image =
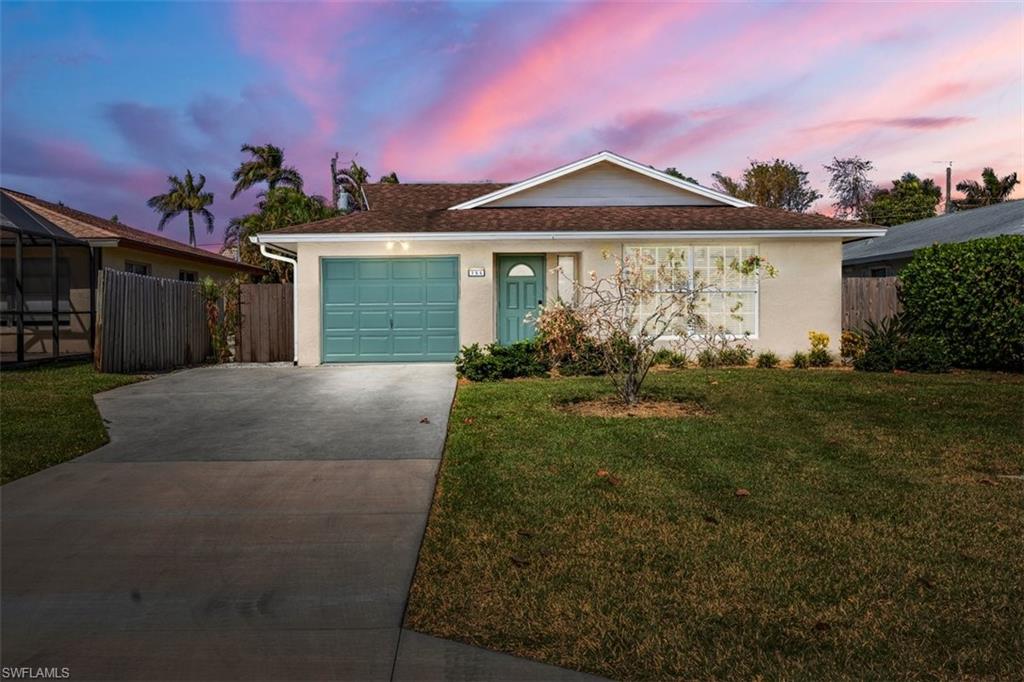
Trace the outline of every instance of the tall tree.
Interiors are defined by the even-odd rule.
[[[331,163],[333,198],[336,207],[339,203],[341,192],[344,191],[353,198],[356,206],[350,206],[348,210],[364,210],[368,209],[366,197],[363,187],[369,180],[369,173],[366,168],[359,165],[353,158],[347,170],[337,170],[337,153]],[[397,183],[397,175],[393,174]]]
[[[875,188],[870,200],[863,208],[861,220],[878,225],[891,226],[928,218],[935,215],[936,206],[941,198],[942,192],[932,179],[921,179],[914,173],[906,172],[897,180],[892,181],[892,188]]]
[[[779,208],[803,213],[822,195],[811,187],[807,179],[808,173],[799,165],[780,159],[776,159],[772,163],[752,160],[739,181],[719,172],[714,173],[715,188],[735,197],[764,207]]]
[[[251,159],[242,162],[232,175],[235,185],[231,195],[232,200],[240,193],[260,183],[265,182],[268,190],[273,190],[279,185],[285,185],[301,191],[303,184],[302,177],[294,167],[284,165],[284,153],[282,149],[270,144],[259,146],[244,144],[241,148],[241,152],[251,154]]]
[[[302,224],[336,216],[340,212],[329,205],[324,197],[306,194],[292,187],[279,187],[262,194],[255,212],[234,218],[230,222],[225,232],[224,247],[238,249],[239,259],[243,262],[264,267],[271,274],[264,278],[270,281],[291,281],[290,269],[284,263],[263,257],[256,245],[252,244],[248,238],[253,235],[292,225]]]
[[[668,167],[663,170],[664,173],[682,180],[696,184],[699,184],[696,179],[690,176],[684,174],[679,171],[674,167]]]
[[[148,206],[161,214],[158,230],[163,230],[166,223],[182,213],[187,213],[189,232],[189,245],[196,247],[194,215],[198,215],[206,221],[207,232],[212,234],[214,230],[214,215],[206,208],[213,203],[214,193],[203,191],[206,181],[205,175],[200,174],[197,183],[190,170],[187,170],[184,179],[172,175],[168,177],[170,189],[167,193],[153,196],[147,202]]]
[[[834,156],[832,164],[823,165],[830,174],[829,187],[832,195],[835,199],[833,204],[835,218],[845,218],[860,219],[865,205],[870,201],[874,188],[873,184],[866,175],[873,169],[873,163],[856,156],[840,159]]]
[[[965,194],[965,198],[956,202],[957,208],[963,210],[1004,202],[1008,199],[1019,181],[1015,172],[1001,178],[997,176],[992,167],[987,167],[982,171],[981,183],[975,180],[967,180],[959,182],[956,186],[957,190]]]

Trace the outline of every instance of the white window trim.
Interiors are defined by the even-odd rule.
[[[623,245],[624,252],[629,253],[646,248],[651,249],[663,248],[686,249],[687,255],[688,277],[688,285],[692,290],[694,286],[694,248],[699,247],[717,247],[726,248],[726,244],[689,244],[677,245],[661,243],[647,243],[642,245],[630,244]],[[760,271],[758,273],[754,290],[746,289],[724,290],[720,293],[754,293],[753,333],[740,335],[732,334],[720,335],[725,339],[730,341],[751,340],[758,340],[760,329],[760,284],[761,280]],[[704,334],[690,334],[685,337],[678,334],[664,334],[659,340],[676,341],[685,338],[694,340],[704,338]],[[759,247],[755,244],[747,244],[738,247],[749,246],[754,249],[755,255],[759,255]]]

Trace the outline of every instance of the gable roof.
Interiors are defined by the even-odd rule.
[[[235,269],[253,274],[260,274],[264,272],[261,268],[240,262],[148,232],[65,206],[46,201],[25,193],[3,188],[2,193],[24,207],[43,217],[76,238],[96,242],[104,246],[117,246],[155,252],[190,260]]]
[[[791,231],[852,230],[880,234],[881,229],[874,226],[837,220],[823,216],[761,207],[739,208],[724,206],[616,206],[484,208],[454,211],[448,209],[453,199],[487,191],[496,185],[452,184],[414,184],[402,185],[375,184],[366,186],[370,210],[352,213],[305,224],[285,227],[262,235],[269,239],[290,235],[361,234],[388,234],[493,233],[498,234],[568,232],[607,233],[615,232],[738,231]]]
[[[607,163],[711,200],[724,205],[736,207],[750,207],[754,205],[724,193],[672,176],[607,150],[595,154],[516,183],[500,187],[488,193],[449,207],[453,210],[463,210],[481,207],[577,172],[600,163]]]
[[[88,246],[87,242],[78,239],[44,217],[19,203],[5,193],[0,193],[0,226],[5,230],[12,230],[26,236],[51,240],[69,245]]]
[[[253,242],[283,245],[306,241],[362,241],[376,239],[536,239],[541,235],[547,238],[582,239],[590,238],[737,237],[787,237],[800,236],[860,238],[884,235],[884,227],[837,220],[819,215],[760,207],[674,177],[606,151],[515,184],[475,183],[368,184],[364,186],[369,209],[301,225],[288,226],[252,237]],[[700,196],[698,202],[663,203],[652,193],[650,204],[633,195],[633,203],[540,203],[532,206],[530,201],[503,201],[509,197],[598,164],[614,164],[617,174],[622,167],[643,177],[643,182],[662,183]]]
[[[1024,235],[1024,200],[1015,200],[989,206],[947,214],[891,227],[884,236],[855,242],[844,246],[843,265],[853,265],[881,260],[910,257],[916,250],[938,243],[950,243],[968,241],[972,239],[1010,234]]]

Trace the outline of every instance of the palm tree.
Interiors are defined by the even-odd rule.
[[[982,172],[982,183],[975,180],[967,180],[959,182],[956,186],[957,190],[965,194],[965,198],[957,203],[957,208],[966,209],[989,205],[1006,201],[1019,181],[1015,172],[1000,179],[991,167],[986,167]]]
[[[206,207],[213,203],[214,193],[203,191],[206,179],[201,173],[196,183],[191,172],[187,170],[183,180],[173,175],[168,177],[170,192],[152,197],[146,202],[149,207],[162,214],[158,229],[162,231],[166,223],[183,212],[187,213],[189,230],[189,246],[196,246],[195,228],[193,215],[197,214],[205,219],[208,233],[214,233],[214,216]]]
[[[232,178],[236,183],[231,195],[232,199],[245,190],[261,182],[267,182],[268,190],[272,190],[280,184],[288,186],[301,191],[303,183],[300,173],[293,167],[284,165],[284,154],[282,149],[270,144],[259,146],[244,144],[241,148],[242,152],[251,154],[252,158],[241,163],[239,167],[233,172]]]

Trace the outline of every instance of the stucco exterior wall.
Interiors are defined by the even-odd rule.
[[[491,241],[411,241],[406,251],[397,243],[389,250],[384,242],[332,243],[299,243],[298,248],[298,352],[300,365],[311,366],[321,363],[321,300],[320,264],[322,259],[334,257],[393,257],[458,256],[460,272],[460,344],[489,343],[495,340],[497,325],[495,263],[497,254],[546,253],[549,268],[553,268],[559,254],[575,254],[580,278],[595,270],[599,276],[613,271],[614,263],[604,253],[621,254],[626,245],[756,244],[760,254],[778,269],[776,278],[762,280],[760,287],[758,335],[749,342],[757,350],[771,350],[784,356],[808,347],[808,330],[828,332],[833,341],[833,350],[837,350],[841,328],[841,240],[836,238],[735,241],[694,240],[568,241],[541,240]],[[551,301],[557,294],[557,277],[549,271],[545,296]],[[468,277],[468,268],[485,268],[485,277]]]
[[[147,264],[151,267],[150,276],[173,279],[179,279],[179,271],[184,270],[198,273],[199,278],[210,276],[216,279],[226,279],[239,272],[228,267],[221,267],[192,260],[147,251],[117,247],[102,249],[102,267],[124,271],[126,261]]]

